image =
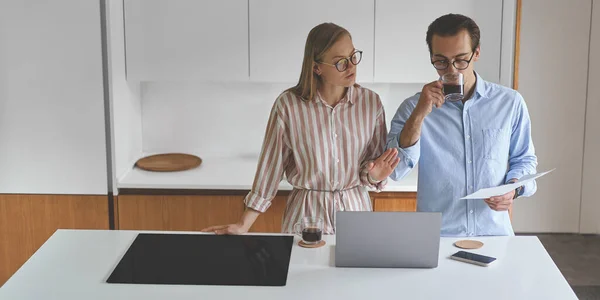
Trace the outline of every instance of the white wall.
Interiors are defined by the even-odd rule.
[[[533,139],[539,161],[538,172],[556,167],[556,171],[538,180],[538,193],[532,197],[516,200],[513,220],[515,231],[528,232],[578,232],[580,211],[586,94],[587,88],[588,50],[591,0],[570,1],[558,0],[528,0],[522,2],[522,17],[520,43],[519,89],[528,105],[532,121]]]
[[[600,81],[600,43],[600,1],[595,0],[593,4],[593,13],[591,35],[588,89],[585,135],[582,195],[581,218],[580,230],[584,233],[600,233],[600,193],[597,191],[600,186],[600,176],[596,174],[600,168],[600,158],[598,154],[600,153],[600,91],[599,87]]]
[[[500,65],[500,79],[499,83],[509,87],[513,87],[514,66],[516,34],[516,12],[517,6],[515,0],[503,0],[502,34]]]
[[[107,194],[107,171],[101,47],[100,1],[63,0],[59,1],[19,0],[1,0],[0,8],[0,193],[45,194]]]
[[[240,83],[219,84],[183,82],[155,82],[151,83],[142,83],[143,107],[143,153],[180,151],[194,153],[202,158],[209,156],[258,156],[268,116],[272,105],[278,95],[287,85]]]
[[[107,0],[108,46],[111,116],[113,125],[111,129],[113,166],[114,180],[120,178],[131,169],[136,160],[140,158],[142,153],[142,117],[139,83],[127,82],[126,77],[125,46],[123,16],[123,0]],[[117,185],[113,183],[113,193],[117,194]]]
[[[294,84],[250,83],[241,84],[237,83],[222,84],[206,83],[153,82],[142,84],[143,104],[143,149],[145,153],[180,151],[195,153],[201,157],[258,157],[262,144],[266,123],[272,106],[277,96],[284,90]],[[421,90],[422,86],[415,84],[364,84],[364,86],[372,89],[379,93],[385,107],[388,126],[397,108],[404,99]]]

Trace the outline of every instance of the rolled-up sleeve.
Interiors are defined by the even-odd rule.
[[[291,158],[291,151],[285,134],[286,130],[285,122],[279,107],[280,102],[278,100],[273,107],[268,122],[262,148],[258,163],[252,188],[244,200],[245,205],[250,208],[260,212],[264,212],[271,206],[271,201],[276,194],[280,183],[283,178],[284,171]]]
[[[386,144],[388,149],[390,148],[394,148],[398,149],[398,155],[400,161],[395,169],[390,176],[391,179],[397,181],[401,179],[409,173],[418,163],[420,156],[420,138],[415,144],[405,148],[401,148],[399,143],[400,135],[406,122],[414,109],[414,97],[418,98],[418,94],[411,98],[405,100],[398,108],[391,122],[390,130],[388,134]]]
[[[526,104],[520,93],[515,92],[516,102],[515,100],[516,113],[514,114],[512,130],[510,142],[509,159],[509,168],[505,180],[507,182],[514,178],[519,179],[524,176],[536,173],[538,163],[531,135],[531,123],[530,118]],[[535,180],[525,184],[523,191],[523,196],[527,197],[533,195],[537,189],[537,184]]]
[[[375,160],[385,152],[386,136],[386,128],[385,113],[382,105],[377,95],[378,110],[374,132],[368,145],[365,153],[366,159],[361,163],[360,170],[360,175],[359,177],[362,184],[378,192],[382,191],[385,187],[387,183],[387,178],[386,178],[379,182],[373,184],[368,178],[367,165]]]

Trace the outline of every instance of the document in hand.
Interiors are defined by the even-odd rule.
[[[516,189],[517,187],[522,186],[526,184],[555,170],[556,169],[552,169],[552,170],[541,173],[523,176],[518,182],[503,185],[495,187],[481,189],[475,192],[460,199],[485,199],[496,196],[500,196],[505,194],[511,191]]]

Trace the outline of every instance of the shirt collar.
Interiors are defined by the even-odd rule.
[[[350,86],[347,91],[345,99],[347,99],[347,100],[350,104],[354,104],[355,100],[355,86],[358,84],[353,84],[355,85]]]
[[[481,97],[485,97],[487,96],[486,89],[486,83],[477,72],[474,71],[476,78],[475,89],[475,93],[476,93]]]
[[[341,103],[345,103],[347,102],[354,105],[356,93],[355,92],[355,87],[359,84],[353,84],[355,85],[349,87],[347,91],[345,96],[340,100],[338,104]],[[318,90],[317,91],[317,99],[321,102],[326,105],[328,105],[327,103],[323,98]]]

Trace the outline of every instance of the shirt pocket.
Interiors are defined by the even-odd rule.
[[[483,157],[486,159],[497,160],[506,159],[508,154],[507,154],[509,135],[507,130],[503,128],[491,128],[489,129],[483,129]]]

